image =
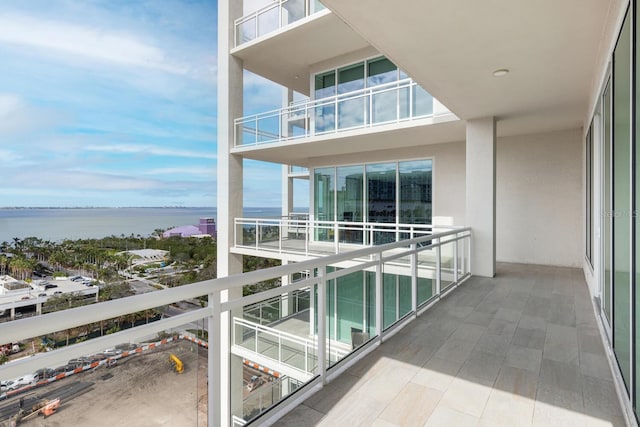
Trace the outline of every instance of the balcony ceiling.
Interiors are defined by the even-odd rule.
[[[244,61],[244,68],[277,83],[293,89],[308,96],[309,92],[309,67],[313,64],[361,49],[370,46],[367,42],[358,35],[341,20],[326,9],[296,23],[233,49],[231,53]]]
[[[597,77],[599,52],[609,48],[605,29],[615,21],[621,0],[547,0],[525,1],[501,0],[407,0],[401,3],[385,0],[370,0],[365,3],[358,0],[323,0],[324,4],[411,76],[429,92],[463,120],[496,115],[500,134],[509,134],[580,127],[588,112],[589,95]],[[493,77],[493,70],[508,68],[511,73],[501,78]]]
[[[464,141],[466,129],[464,121],[458,120],[452,115],[440,117],[435,124],[429,119],[401,124],[383,125],[366,130],[361,129],[320,136],[321,144],[313,143],[315,138],[300,139],[282,142],[237,148],[231,151],[235,153],[242,153],[244,158],[306,167],[310,167],[310,160],[325,157],[334,159],[344,155],[389,150],[391,140],[394,148],[403,148],[418,147],[430,144]]]

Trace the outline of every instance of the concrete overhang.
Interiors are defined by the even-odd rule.
[[[431,118],[376,126],[371,128],[351,130],[332,134],[253,146],[233,148],[230,152],[241,155],[245,158],[276,163],[310,167],[310,159],[325,157],[338,158],[343,155],[399,148],[415,147],[434,144],[462,141],[465,139],[466,125],[464,121],[458,120],[452,113]]]
[[[308,96],[310,89],[309,70],[311,65],[370,46],[370,45],[334,14],[325,9],[295,23],[239,46],[231,50],[231,54],[243,60],[244,68],[254,73]]]
[[[601,80],[602,58],[606,53],[622,7],[620,0],[548,0],[526,1],[500,0],[409,0],[399,3],[386,0],[370,0],[365,3],[357,0],[322,0],[324,4],[377,49],[388,57],[430,93],[463,120],[492,116],[498,119],[498,130],[501,135],[579,128],[587,115],[593,91]],[[494,78],[493,71],[508,68],[509,74]]]

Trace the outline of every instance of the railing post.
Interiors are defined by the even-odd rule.
[[[339,228],[337,220],[336,222],[335,220],[333,224],[334,236],[334,245],[335,253],[338,254],[339,252]]]
[[[374,257],[377,261],[375,269],[375,279],[376,309],[375,313],[376,325],[375,324],[377,339],[380,342],[382,342],[383,321],[383,278],[382,257],[380,252],[374,254]]]
[[[454,277],[454,283],[457,283],[459,278],[458,269],[458,247],[457,232],[456,235],[456,240],[453,241],[453,251],[454,257],[453,261]]]
[[[437,239],[433,239],[437,241],[437,246],[435,247],[436,251],[436,266],[435,270],[436,290],[436,295],[440,296],[441,290],[441,251],[440,240],[439,238]]]
[[[223,404],[230,408],[230,400],[229,387],[226,387],[227,392],[222,394],[221,361],[221,352],[222,350],[220,345],[208,345],[208,426],[213,427],[220,427],[223,425],[229,425],[228,420],[222,420],[222,410]],[[222,335],[221,326],[220,292],[215,292],[208,295],[208,305],[211,310],[211,314],[208,318],[208,339],[210,344],[221,342]]]
[[[318,269],[319,278],[318,285],[318,299],[317,303],[318,311],[317,317],[318,321],[318,368],[323,386],[327,383],[326,372],[327,367],[326,358],[326,283],[327,285],[326,276],[327,270],[326,266],[323,266]]]
[[[414,312],[414,316],[417,317],[418,295],[417,289],[418,283],[417,258],[417,246],[415,243],[410,246],[412,253],[410,258],[411,280],[411,293],[412,311]]]
[[[258,250],[259,248],[259,235],[260,237],[259,221],[257,220],[255,221],[256,227],[256,236],[255,249]]]
[[[472,266],[471,263],[471,254],[472,238],[472,234],[470,230],[468,233],[467,256],[467,266],[468,272],[470,275]]]

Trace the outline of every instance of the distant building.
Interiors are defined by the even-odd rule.
[[[175,237],[216,237],[216,224],[214,218],[200,218],[199,226],[189,225],[176,227],[166,231],[162,234],[164,238]]]
[[[138,250],[132,250],[121,253],[133,255],[134,259],[132,260],[133,264],[147,264],[151,263],[164,262],[168,259],[169,255],[169,251],[164,250],[152,249],[142,249]]]

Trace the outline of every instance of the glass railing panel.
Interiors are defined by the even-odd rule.
[[[364,97],[357,97],[355,98],[346,99],[338,101],[338,129],[341,130],[366,126],[367,122],[367,103]]]
[[[246,246],[250,245],[252,246],[256,244],[257,227],[257,223],[241,223],[237,225],[236,230],[238,230],[236,236],[240,237],[237,244]]]
[[[318,0],[313,0],[311,1],[312,7],[312,12],[314,12],[314,13],[325,9],[326,7]]]
[[[313,107],[314,117],[314,127],[315,133],[321,133],[334,132],[336,129],[336,105],[332,103],[330,104],[322,103],[324,104],[318,105]]]
[[[441,287],[442,292],[455,282],[454,277],[454,256],[455,258],[454,249],[454,241],[444,239],[440,249],[441,262],[440,265],[441,269],[440,273]]]
[[[373,91],[371,98],[371,113],[372,111],[371,123],[376,124],[396,121],[398,117],[398,97],[400,93],[397,91],[384,90],[380,92]],[[408,110],[407,106],[403,109],[401,105],[400,110]]]
[[[236,146],[265,143],[324,134],[352,129],[371,127],[376,125],[414,119],[419,119],[433,115],[433,97],[412,81],[407,80],[354,91],[349,93],[297,103],[276,111],[236,119]]]
[[[364,344],[372,335],[372,329],[370,313],[375,310],[375,288],[367,285],[367,278],[364,271],[358,271],[336,278],[335,283],[335,289],[330,289],[327,308],[329,325],[329,337],[327,351],[328,366],[333,366],[353,350]]]
[[[29,369],[10,377],[0,377],[2,384],[0,407],[0,425],[28,425],[27,420],[38,416],[38,412],[46,414],[46,424],[65,425],[172,425],[207,426],[207,349],[199,345],[187,330],[202,331],[202,323],[196,322],[158,333],[146,333],[134,341],[124,342],[84,354],[80,353],[68,359],[58,354],[60,350],[47,351],[48,362],[44,361],[36,369]],[[21,342],[22,351],[15,356],[22,358],[28,353],[44,348],[41,336]],[[62,337],[69,334],[73,339],[78,332],[73,330],[50,334]],[[70,344],[69,349],[78,349],[81,344]]]
[[[411,95],[412,87],[400,87],[398,90],[398,119],[402,120],[410,118],[412,113],[411,104]]]
[[[271,9],[265,10],[257,16],[257,37],[263,36],[276,30],[280,28],[280,19],[279,14],[281,9],[277,7],[272,7]]]
[[[433,113],[433,97],[421,87],[415,84],[412,88],[412,99],[413,97],[412,111],[413,117],[418,117],[432,115]]]
[[[257,37],[256,18],[255,17],[246,20],[236,24],[236,46],[245,43],[254,39]]]
[[[436,248],[430,248],[419,251],[417,258],[417,271],[418,277],[417,300],[418,306],[424,304],[437,294],[436,285],[436,264],[437,252]]]
[[[233,415],[246,421],[251,420],[278,402],[315,376],[317,372],[317,339],[312,320],[312,310],[309,303],[309,290],[286,292],[277,297],[266,299],[257,303],[245,306],[240,311],[242,317],[234,316],[232,326],[231,373],[231,405]],[[262,311],[260,315],[261,324],[255,320],[257,308]],[[301,294],[296,303],[293,302],[297,293]]]
[[[303,18],[308,15],[306,9],[306,5],[309,0],[288,0],[283,3],[282,12],[282,24],[284,25],[291,24]]]

